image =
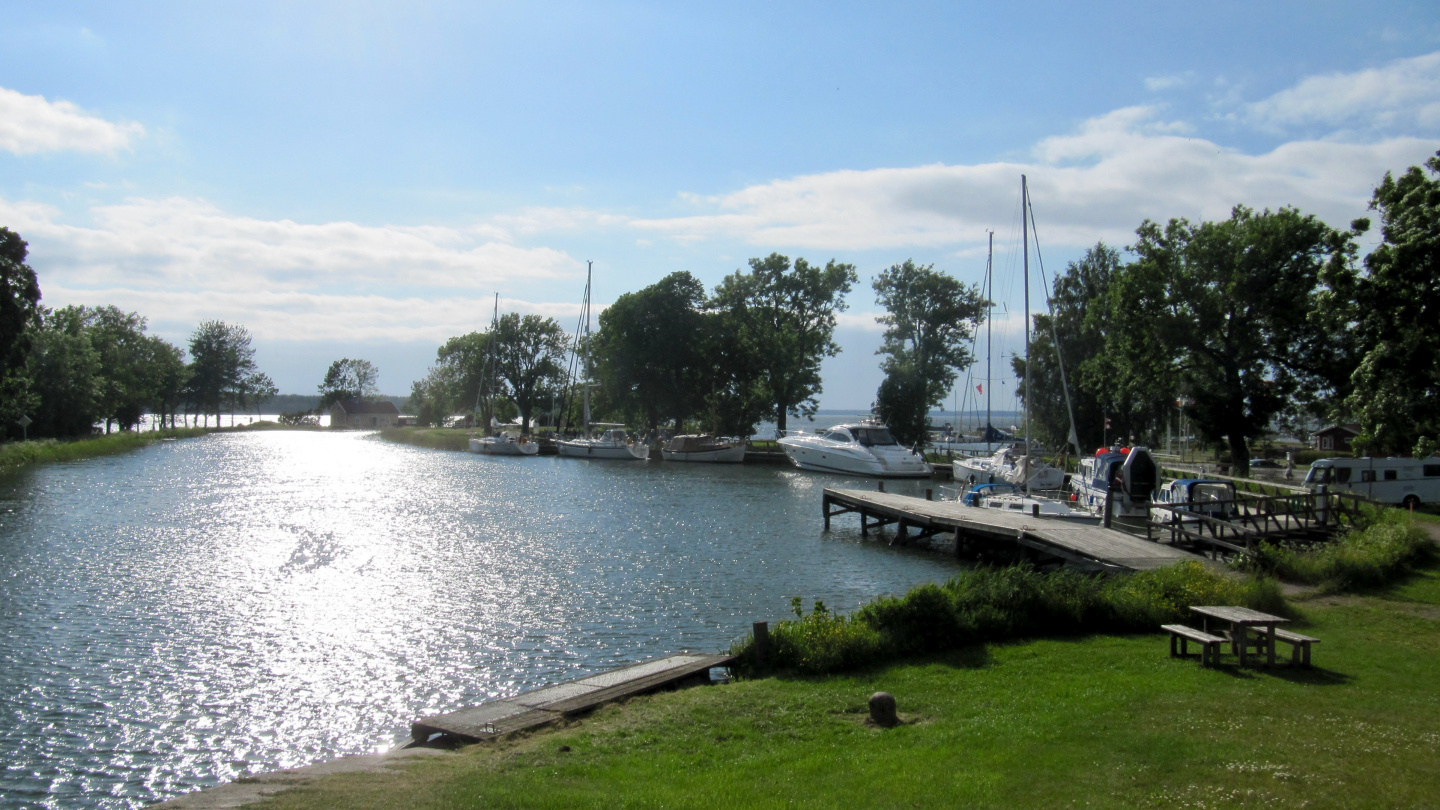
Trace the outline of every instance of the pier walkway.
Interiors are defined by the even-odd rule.
[[[896,542],[954,532],[958,543],[963,540],[1007,541],[1089,567],[1146,571],[1185,561],[1196,561],[1218,572],[1228,571],[1222,563],[1172,546],[1142,539],[1121,531],[1092,524],[968,507],[953,501],[938,501],[866,490],[824,488],[822,504],[826,531],[835,515],[853,513],[860,515],[862,534],[885,525],[896,524]]]
[[[445,714],[421,718],[411,724],[412,745],[426,744],[436,735],[461,743],[473,743],[548,724],[569,716],[585,713],[605,703],[649,692],[694,679],[708,682],[710,668],[727,666],[734,658],[729,655],[683,654],[637,664],[546,687],[507,698],[491,701]]]

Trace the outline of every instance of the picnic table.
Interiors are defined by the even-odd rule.
[[[1202,617],[1204,631],[1209,634],[1213,623],[1229,623],[1228,636],[1232,646],[1232,652],[1238,656],[1240,666],[1246,666],[1248,649],[1251,645],[1249,633],[1252,627],[1258,631],[1254,646],[1257,652],[1264,648],[1269,666],[1275,664],[1276,625],[1288,623],[1289,619],[1238,606],[1191,606],[1190,610]]]

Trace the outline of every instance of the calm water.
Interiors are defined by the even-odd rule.
[[[295,433],[214,436],[162,443],[132,455],[41,467],[0,482],[0,807],[135,807],[252,773],[393,747],[414,718],[633,661],[680,651],[723,649],[755,620],[783,618],[793,595],[847,610],[880,593],[947,577],[955,568],[943,555],[900,551],[860,538],[852,520],[829,535],[821,533],[820,488],[839,479],[770,466],[724,466],[483,457],[387,444],[364,434]],[[891,483],[891,492],[925,486]]]

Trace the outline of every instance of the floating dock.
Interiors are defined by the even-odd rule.
[[[693,680],[708,682],[710,668],[727,666],[734,658],[730,655],[683,654],[641,663],[597,674],[444,714],[421,718],[411,724],[412,745],[426,744],[436,735],[461,743],[474,743],[549,724],[566,717],[585,713],[603,704]]]
[[[1228,571],[1222,563],[1181,549],[1089,523],[1056,518],[1045,518],[966,506],[955,501],[939,501],[866,490],[824,488],[822,504],[826,531],[835,515],[854,513],[860,515],[862,534],[885,525],[896,524],[896,542],[926,538],[942,533],[954,533],[958,550],[968,540],[1011,542],[1082,566],[1124,570],[1151,570],[1186,561],[1198,562],[1217,571]]]

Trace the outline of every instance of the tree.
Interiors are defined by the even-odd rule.
[[[40,324],[40,291],[35,272],[25,263],[29,246],[20,236],[7,228],[0,227],[0,436],[17,435],[22,432],[14,421],[31,409],[33,402],[25,374],[33,329]]]
[[[1168,357],[1174,377],[1195,402],[1190,413],[1198,430],[1208,439],[1228,443],[1232,463],[1241,476],[1249,473],[1250,441],[1268,432],[1273,419],[1298,398],[1310,397],[1325,386],[1314,361],[1327,337],[1310,317],[1321,299],[1321,272],[1336,273],[1350,262],[1355,250],[1349,236],[1291,208],[1259,213],[1238,205],[1229,220],[1195,225],[1174,219],[1164,228],[1148,220],[1137,230],[1136,259],[1113,290],[1111,304],[1129,320],[1127,328],[1114,330],[1110,347],[1137,374],[1151,373],[1158,350]]]
[[[318,387],[321,396],[318,411],[325,411],[338,402],[346,400],[364,400],[376,398],[379,394],[378,383],[379,372],[377,368],[367,360],[343,358],[332,363]]]
[[[137,425],[151,397],[146,356],[150,348],[146,328],[146,319],[136,313],[126,313],[113,305],[94,308],[80,307],[86,333],[100,360],[99,393],[100,417],[104,420],[106,433],[110,432],[111,424],[116,422],[123,431]]]
[[[27,358],[28,376],[41,407],[35,409],[31,433],[36,436],[65,437],[90,435],[93,424],[100,418],[101,380],[101,361],[86,331],[84,308],[71,306],[56,310],[43,310],[39,323],[30,334],[31,349]]]
[[[540,397],[562,382],[563,369],[561,363],[565,350],[565,333],[555,319],[532,315],[521,316],[515,313],[508,313],[500,317],[492,336],[496,343],[496,368],[509,385],[513,401],[522,419],[522,433],[529,433],[532,413]]]
[[[157,417],[157,426],[163,426],[168,421],[173,428],[176,415],[184,398],[190,370],[185,364],[183,351],[162,338],[149,336],[145,350],[145,363],[148,369],[150,404]]]
[[[682,430],[687,419],[702,408],[710,391],[710,368],[706,361],[707,342],[704,285],[690,273],[681,271],[637,292],[622,295],[600,315],[600,328],[592,342],[600,380],[615,404],[628,413],[639,415],[649,429],[658,429],[662,416],[674,421],[677,431]]]
[[[739,271],[725,278],[716,290],[713,305],[728,312],[741,332],[739,340],[757,350],[758,374],[767,401],[766,416],[775,420],[778,431],[786,431],[788,415],[812,417],[818,405],[816,397],[822,390],[820,371],[822,358],[836,356],[841,348],[832,340],[838,312],[846,308],[844,298],[858,278],[852,265],[829,261],[823,269],[797,257],[792,268],[789,258],[775,252],[766,258],[749,260],[751,272]]]
[[[925,440],[929,410],[943,403],[960,371],[974,362],[968,348],[975,328],[983,321],[987,302],[976,287],[968,287],[948,275],[934,271],[933,265],[917,266],[909,259],[883,272],[871,282],[879,302],[888,312],[877,319],[886,326],[882,346],[876,353],[886,355],[880,366],[887,376],[877,392],[877,410],[901,444],[915,445]]]
[[[192,334],[189,348],[192,359],[188,384],[188,395],[202,413],[215,413],[218,425],[224,405],[242,401],[244,383],[256,370],[250,333],[243,326],[226,324],[213,319],[201,323]]]
[[[1426,451],[1440,434],[1440,156],[1440,152],[1425,162],[1430,178],[1416,165],[1397,178],[1388,173],[1374,192],[1370,207],[1380,213],[1382,242],[1365,259],[1365,273],[1357,277],[1338,273],[1331,276],[1336,293],[1326,300],[1326,312],[1350,323],[1359,353],[1343,408],[1358,418],[1361,432],[1354,445],[1362,452],[1397,454]],[[1357,220],[1353,227],[1357,234],[1369,230],[1369,220]]]

